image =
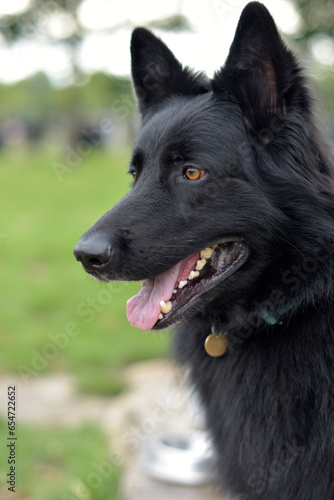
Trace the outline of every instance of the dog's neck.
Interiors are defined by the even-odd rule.
[[[212,324],[211,334],[207,336],[205,342],[204,347],[208,355],[212,357],[221,357],[227,352],[228,348],[228,344],[227,333],[229,332],[221,333],[218,332]],[[288,312],[295,306],[291,303],[278,309],[278,310],[275,314],[272,312],[264,308],[260,309],[259,314],[262,319],[270,326],[279,325],[283,324],[282,316]]]

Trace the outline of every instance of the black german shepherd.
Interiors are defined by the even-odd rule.
[[[142,27],[134,30],[131,44],[133,81],[142,117],[143,126],[133,152],[130,169],[134,182],[132,191],[101,218],[80,240],[74,253],[86,271],[99,280],[143,280],[142,290],[127,303],[128,320],[143,330],[157,330],[179,323],[175,344],[177,356],[191,370],[192,380],[200,395],[218,455],[218,476],[224,490],[239,500],[334,500],[334,303],[333,270],[334,228],[333,162],[331,149],[322,137],[313,115],[313,101],[304,76],[295,57],[280,38],[272,18],[263,5],[252,1],[243,11],[225,64],[212,79],[183,67],[161,40]]]

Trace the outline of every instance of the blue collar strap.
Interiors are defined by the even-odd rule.
[[[294,304],[290,304],[280,308],[275,316],[270,312],[264,308],[260,309],[259,313],[262,319],[268,324],[272,326],[281,323],[281,316],[282,316],[289,311],[294,307]]]

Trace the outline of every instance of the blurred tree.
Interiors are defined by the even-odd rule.
[[[163,19],[153,20],[148,24],[153,28],[157,28],[162,30],[171,31],[191,31],[191,27],[187,18],[181,14],[176,14]]]
[[[102,73],[89,76],[83,74],[76,62],[77,49],[88,31],[80,22],[78,10],[83,0],[31,0],[24,11],[0,16],[0,34],[9,46],[21,41],[34,41],[43,44],[66,46],[72,69],[72,75],[67,81],[64,88],[52,89],[47,77],[41,73],[34,75],[30,78],[9,87],[1,84],[0,91],[2,96],[7,95],[7,99],[2,98],[2,102],[7,103],[2,107],[0,118],[4,119],[9,116],[21,116],[27,119],[48,120],[61,116],[65,124],[68,144],[76,144],[80,135],[83,121],[88,119],[89,113],[96,113],[103,108],[108,116],[112,111],[122,115],[127,109],[126,118],[130,121],[130,114],[134,107],[129,80],[106,75]],[[118,29],[120,25],[108,27],[108,33]]]
[[[302,25],[298,38],[308,41],[315,35],[324,34],[334,39],[334,4],[333,0],[292,0],[301,17],[302,21]]]
[[[333,0],[292,0],[301,18],[301,25],[299,30],[295,37],[299,43],[303,44],[305,50],[311,52],[312,56],[315,56],[315,69],[314,74],[318,80],[319,86],[325,97],[324,107],[329,118],[333,122],[334,106],[334,4]]]
[[[77,44],[82,38],[86,32],[85,28],[80,24],[77,13],[82,0],[31,0],[27,8],[22,12],[6,15],[0,18],[0,32],[8,43],[12,43],[22,38],[27,38],[33,35],[45,35],[52,38],[52,31],[47,21],[54,16],[61,20],[64,27],[63,34],[57,33],[57,39],[72,46]],[[171,31],[190,30],[191,28],[186,17],[179,13],[176,13],[163,19],[150,20],[148,24],[159,29]],[[124,22],[108,28],[108,32],[118,29],[122,26],[130,23],[125,19]]]
[[[33,35],[46,35],[52,37],[52,35],[48,29],[47,22],[52,16],[62,16],[63,23],[66,23],[68,29],[64,31],[63,35],[57,37],[70,44],[75,44],[78,39],[83,35],[81,27],[78,21],[77,10],[82,0],[52,0],[48,1],[40,0],[31,0],[28,6],[25,10],[18,13],[10,14],[0,17],[0,32],[8,43],[13,43],[23,38],[29,38]]]
[[[74,108],[73,103],[75,103],[77,112],[84,111],[89,114],[97,110],[106,110],[112,107],[122,111],[122,107],[127,107],[131,111],[135,106],[134,99],[132,95],[131,86],[129,79],[123,79],[101,73],[96,73],[89,78],[85,85],[65,87],[55,90],[43,73],[38,73],[27,79],[12,85],[0,85],[0,94],[3,98],[0,113],[0,120],[9,117],[25,117],[29,119],[49,119],[66,113]]]
[[[36,41],[41,44],[55,44],[59,47],[66,47],[66,53],[69,57],[69,61],[72,67],[72,83],[82,83],[82,75],[76,63],[79,46],[84,37],[93,31],[87,28],[80,22],[79,9],[84,0],[30,0],[25,9],[19,12],[0,16],[0,35],[7,44],[12,45],[22,40],[31,41]],[[186,17],[178,12],[162,19],[154,19],[148,20],[148,25],[154,28],[171,31],[190,30],[191,28]],[[95,29],[109,34],[125,27],[133,28],[131,19],[126,17],[113,23],[112,16],[108,28]],[[183,0],[179,0],[180,8]]]
[[[81,74],[75,62],[75,56],[78,45],[85,33],[79,22],[77,14],[77,10],[82,0],[30,0],[30,2],[25,10],[16,13],[5,15],[0,17],[0,33],[6,42],[10,45],[23,40],[38,40],[39,43],[51,43],[66,46],[71,56],[70,60],[72,68],[73,82],[80,82]]]
[[[84,0],[31,0],[24,11],[0,16],[0,37],[10,45],[23,40],[35,40],[42,44],[55,44],[59,46],[65,46],[70,54],[70,60],[73,74],[65,85],[76,83],[81,85],[68,92],[59,90],[51,97],[50,90],[46,79],[39,75],[27,82],[27,86],[19,85],[14,86],[13,91],[8,90],[8,101],[2,99],[2,103],[11,103],[11,110],[18,109],[18,103],[26,103],[25,108],[29,114],[38,113],[44,115],[56,110],[71,113],[74,124],[72,128],[78,128],[80,119],[76,115],[82,107],[82,97],[86,106],[91,103],[99,107],[104,104],[96,102],[98,96],[115,108],[121,109],[124,100],[129,101],[131,94],[129,82],[125,83],[112,78],[99,75],[87,88],[83,97],[84,83],[89,80],[87,76],[82,74],[76,63],[77,50],[82,40],[90,31],[80,22],[79,9]],[[290,0],[295,6],[301,18],[301,25],[294,37],[304,44],[305,50],[310,51],[315,55],[328,55],[328,60],[331,61],[331,53],[334,53],[334,0]],[[171,31],[192,30],[188,19],[182,15],[182,0],[179,0],[179,9],[169,17],[148,20],[147,24],[153,28]],[[317,69],[317,74],[324,84],[326,93],[331,103],[330,108],[334,109],[334,80],[333,63],[325,63]],[[102,30],[107,34],[124,27],[132,26],[131,20],[126,18]],[[30,89],[37,90],[35,108],[29,107],[33,94]],[[1,87],[1,93],[4,94],[5,88]],[[6,112],[3,108],[2,115]]]

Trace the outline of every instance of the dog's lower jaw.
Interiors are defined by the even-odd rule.
[[[207,261],[200,271],[193,277],[190,275],[187,281],[180,283],[174,290],[172,295],[169,300],[168,309],[166,312],[162,311],[157,322],[153,327],[154,330],[168,328],[180,322],[186,317],[192,315],[192,311],[196,311],[198,299],[202,299],[204,294],[211,292],[244,265],[249,256],[249,248],[242,238],[230,238],[219,242],[213,246],[210,253],[210,248],[205,249],[201,254],[202,260],[206,260],[204,256],[207,255]]]

